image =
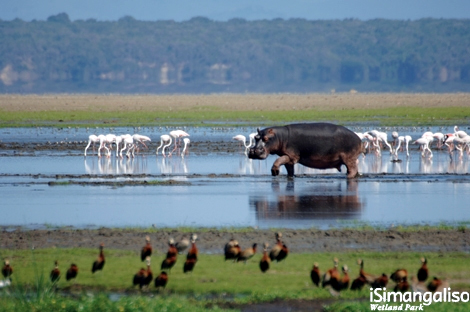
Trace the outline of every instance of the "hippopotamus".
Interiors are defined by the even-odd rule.
[[[352,131],[342,126],[329,123],[305,123],[301,124],[293,124],[282,126],[269,127],[262,130],[258,129],[254,144],[249,151],[248,157],[252,159],[266,159],[269,154],[275,154],[279,156],[274,163],[271,169],[272,176],[278,176],[280,172],[280,166],[284,165],[287,171],[288,177],[294,177],[294,165],[298,163],[311,168],[323,169],[334,168],[341,172],[341,166],[345,165],[347,169],[347,178],[353,178],[358,176],[357,160],[362,151],[361,139]]]

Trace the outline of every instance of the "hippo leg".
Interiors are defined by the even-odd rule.
[[[358,176],[359,175],[358,171],[357,158],[346,155],[345,156],[343,159],[345,165],[347,169],[347,178],[354,178]]]
[[[294,177],[294,165],[290,164],[286,164],[284,165],[287,171],[288,178],[289,177]]]
[[[284,155],[284,156],[279,157],[274,163],[271,169],[272,176],[276,176],[279,175],[280,171],[280,166],[285,165],[289,175],[290,171],[288,168],[286,164],[290,161],[290,158],[288,156]],[[294,169],[292,165],[291,171],[292,177],[294,173]]]

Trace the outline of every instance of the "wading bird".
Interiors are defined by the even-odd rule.
[[[184,157],[187,147],[190,143],[190,139],[188,138],[183,138],[184,146],[182,151],[181,152],[181,156]]]
[[[168,276],[166,272],[164,271],[163,271],[156,277],[155,282],[155,286],[158,290],[161,286],[161,288],[165,288],[167,284],[168,280]]]
[[[177,256],[178,252],[174,244],[174,239],[170,237],[168,244],[169,244],[169,248],[166,255],[166,258],[162,261],[161,266],[161,270],[167,270],[171,271],[172,266],[173,267],[177,260]]]
[[[176,242],[175,246],[179,254],[180,253],[181,253],[189,247],[190,242],[188,238],[184,237],[178,242]]]
[[[133,284],[134,286],[139,285],[140,290],[144,287],[148,287],[153,279],[153,273],[150,267],[150,257],[146,257],[147,271],[143,268],[140,269],[134,276],[133,280]]]
[[[310,273],[310,277],[314,285],[319,286],[321,278],[321,273],[319,268],[319,264],[316,262],[315,262],[312,269]]]
[[[279,262],[283,260],[287,257],[289,251],[286,245],[282,242],[281,237],[282,239],[282,233],[280,232],[276,232],[275,235],[277,243],[275,244],[271,250],[269,255],[271,260]]]
[[[237,262],[243,261],[246,264],[247,261],[253,257],[256,252],[257,244],[258,243],[254,243],[252,246],[252,247],[246,249],[240,252],[237,259]]]
[[[50,279],[52,283],[59,281],[60,277],[60,271],[58,267],[58,261],[56,260],[54,264],[55,265],[54,269],[50,272]]]
[[[322,287],[325,287],[329,285],[332,278],[340,279],[339,278],[338,263],[340,261],[336,258],[333,259],[334,265],[334,267],[326,271],[323,276],[322,281]]]
[[[407,282],[407,277],[403,277],[402,279],[398,281],[394,288],[395,293],[396,292],[400,291],[401,292],[406,292],[410,289],[410,285],[408,281]]]
[[[148,236],[146,236],[145,241],[146,239],[146,243],[144,247],[142,248],[141,253],[141,261],[147,260],[146,259],[146,258],[151,256],[152,254],[152,247],[150,243],[150,237]]]
[[[433,278],[429,283],[428,282],[427,288],[429,291],[434,292],[442,292],[444,289],[449,287],[449,283],[447,281],[439,279],[440,278],[434,277]]]
[[[422,154],[421,152],[422,157],[425,157],[426,155],[426,151],[430,152],[429,153],[429,157],[432,158],[433,156],[432,152],[429,147],[429,141],[427,137],[421,137],[413,142],[413,144],[418,144],[422,150]]]
[[[260,270],[264,273],[268,270],[269,270],[271,260],[268,255],[267,249],[269,246],[269,245],[266,241],[263,245],[263,255],[260,261],[259,267],[260,265]]]
[[[100,143],[100,137],[92,134],[92,135],[89,136],[88,143],[85,149],[84,154],[85,158],[87,156],[86,154],[87,150],[91,144],[93,147],[93,154],[95,150],[95,145],[96,143]]]
[[[2,268],[2,274],[5,280],[6,279],[10,279],[13,272],[13,268],[8,260],[5,260],[4,262],[4,266]]]
[[[142,282],[145,276],[145,270],[146,269],[142,268],[134,275],[133,280],[133,286],[139,286],[140,289],[142,289],[143,284]]]
[[[342,290],[347,289],[349,286],[350,279],[348,273],[348,269],[347,265],[343,265],[342,269],[343,275],[340,279],[339,274],[337,275],[332,276],[330,283],[331,287],[334,291],[339,292]]]
[[[225,261],[231,259],[235,261],[236,261],[241,250],[238,241],[232,238],[225,246],[224,249]]]
[[[397,269],[396,271],[391,274],[390,279],[397,283],[397,284],[404,281],[407,281],[408,275],[407,270],[405,269]]]
[[[177,149],[180,144],[180,139],[183,137],[191,136],[188,133],[182,130],[175,130],[170,132],[170,136],[172,136],[175,140],[175,145],[173,149],[169,154],[169,156],[171,156],[173,152]]]
[[[123,144],[123,148],[120,151],[120,158],[124,157],[122,155],[123,151],[127,149],[126,155],[129,159],[130,156],[134,157],[134,148],[135,146],[134,141],[131,135],[129,134],[128,134],[121,135],[121,136]]]
[[[191,247],[189,251],[188,250],[187,258],[184,265],[183,269],[183,273],[192,272],[198,259],[198,250],[196,245],[197,235],[193,234],[191,236]]]
[[[245,153],[246,155],[247,151],[251,145],[250,143],[246,144],[246,137],[243,135],[240,134],[233,137],[231,138],[234,140],[238,141],[240,144],[240,148],[245,147]]]
[[[99,270],[102,270],[104,266],[105,262],[105,259],[103,251],[104,245],[102,242],[99,247],[100,251],[99,255],[96,261],[95,260],[92,266],[92,273],[94,273]]]
[[[164,144],[167,143],[165,146],[166,147],[170,146],[172,142],[172,137],[166,134],[165,134],[160,136],[160,145],[157,149],[156,151],[156,155],[158,155],[158,152],[160,148],[164,147]],[[162,150],[162,154],[165,158],[164,148]]]
[[[66,275],[66,280],[68,281],[77,277],[78,273],[78,266],[76,264],[72,263],[69,269],[67,270]]]
[[[429,274],[427,266],[427,259],[424,257],[423,257],[419,260],[421,260],[422,264],[417,273],[417,277],[419,282],[425,282],[427,279]]]

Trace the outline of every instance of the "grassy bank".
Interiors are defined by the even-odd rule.
[[[226,94],[204,95],[137,95],[133,96],[121,95],[0,95],[0,127],[29,127],[33,126],[80,127],[155,126],[193,126],[254,125],[258,126],[307,121],[327,121],[339,123],[374,123],[385,126],[417,126],[467,124],[470,117],[470,94],[346,94]]]
[[[420,265],[420,256],[426,256],[431,276],[437,276],[447,280],[453,290],[468,291],[470,287],[470,271],[468,267],[470,255],[465,253],[424,253],[404,252],[400,253],[362,252],[290,254],[285,262],[271,264],[270,270],[266,274],[261,273],[258,264],[262,255],[258,252],[247,264],[239,263],[225,262],[222,255],[201,254],[193,274],[183,274],[182,269],[185,256],[181,254],[175,266],[171,271],[167,288],[162,292],[156,291],[153,285],[143,293],[169,301],[165,304],[173,304],[182,295],[185,299],[179,303],[183,306],[187,300],[196,300],[206,304],[215,300],[222,302],[230,298],[239,303],[247,303],[269,301],[276,299],[332,299],[328,290],[314,286],[310,280],[309,274],[314,262],[318,262],[322,272],[332,267],[332,258],[339,257],[340,265],[347,264],[350,269],[350,277],[354,280],[358,275],[359,268],[356,262],[359,257],[365,260],[365,270],[372,274],[379,275],[383,273],[389,274],[399,268],[407,268],[410,275],[415,275]],[[49,273],[53,266],[54,261],[58,260],[63,276],[56,285],[58,290],[80,296],[86,292],[90,292],[94,294],[115,292],[130,295],[126,300],[140,300],[146,306],[145,299],[135,299],[131,294],[138,295],[140,291],[132,286],[133,275],[145,264],[140,261],[138,251],[105,250],[106,263],[102,272],[91,274],[92,263],[97,257],[97,249],[74,248],[70,249],[2,250],[2,257],[8,258],[15,269],[12,277],[14,286],[8,290],[18,289],[22,292],[36,293],[38,283],[38,277],[42,277],[41,287],[52,286],[48,279]],[[369,299],[369,290],[366,288],[358,292],[348,290],[341,293],[340,299],[345,300]],[[65,272],[72,261],[79,266],[79,274],[75,281],[65,281]],[[164,256],[162,252],[152,256],[152,267],[155,276],[160,272],[159,268]],[[50,297],[67,305],[67,298],[58,299],[52,296]],[[389,282],[389,289],[393,289],[395,283]],[[118,307],[118,303],[114,302],[110,304]],[[4,295],[0,301],[8,299]],[[91,307],[96,303],[86,303]]]

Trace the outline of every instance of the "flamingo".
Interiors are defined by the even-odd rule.
[[[165,153],[165,149],[171,145],[172,141],[171,137],[170,137],[167,144],[163,146],[162,151],[163,158],[164,157],[166,157]],[[170,157],[170,154],[169,155]]]
[[[382,142],[389,148],[390,152],[391,155],[392,153],[392,149],[391,145],[387,142],[387,133],[378,131],[379,130],[372,130],[368,132],[370,134],[376,138],[378,142]]]
[[[381,151],[380,146],[377,141],[377,138],[368,133],[365,133],[363,134],[366,141],[366,143],[365,148],[369,147],[369,153],[371,149],[371,146],[375,147],[375,151],[378,156],[382,155],[381,154]]]
[[[250,136],[250,143],[246,144],[246,137],[243,135],[240,134],[235,136],[232,139],[240,142],[240,148],[243,145],[245,148],[245,154],[251,145],[253,140]]]
[[[185,138],[183,139],[184,145],[184,147],[182,151],[181,150],[181,155],[183,158],[187,147],[187,145],[191,144],[190,143],[190,139],[189,138]]]
[[[180,138],[190,136],[188,133],[182,130],[174,130],[170,132],[170,136],[172,136],[175,140],[175,146],[173,150],[169,153],[169,156],[176,150],[179,143],[179,140]]]
[[[461,138],[463,138],[467,136],[467,133],[465,131],[459,130],[459,127],[458,126],[454,126],[454,136]]]
[[[156,151],[156,155],[158,155],[158,153],[159,149],[163,147],[164,143],[166,142],[170,142],[170,146],[172,141],[171,136],[170,136],[166,134],[160,136],[160,145],[157,149]],[[164,153],[163,154],[165,157]],[[162,151],[163,153],[163,150]]]
[[[413,144],[419,144],[422,148],[422,157],[425,157],[426,151],[426,150],[429,151],[430,155],[430,159],[431,158],[433,157],[432,152],[429,147],[429,141],[427,137],[422,137],[413,142]]]
[[[122,159],[122,152],[127,148],[128,150],[126,154],[127,158],[132,152],[132,156],[134,156],[133,152],[134,146],[134,142],[133,137],[129,134],[123,134],[125,135],[121,135],[123,142],[123,147],[120,151],[120,156]]]
[[[109,143],[110,145],[114,142],[115,142],[116,135],[112,134],[108,134],[106,135],[102,135],[98,136],[100,139],[100,146],[98,150],[98,156],[101,157],[101,153],[100,152],[102,148],[105,148],[107,152],[106,154],[108,158],[109,156],[110,158],[110,152],[106,145],[107,144]]]
[[[430,148],[434,140],[434,137],[432,132],[428,131],[428,132],[423,133],[422,138],[424,138],[428,140],[428,145]]]
[[[407,156],[408,158],[409,156],[409,142],[412,140],[411,136],[407,135],[405,137],[405,145]]]
[[[122,136],[116,136],[115,139],[115,141],[114,141],[116,145],[116,157],[118,157],[119,150],[119,146],[123,141],[123,140]]]
[[[258,133],[256,132],[252,133],[250,133],[249,136],[250,140],[249,144],[250,148],[253,144],[255,140],[256,135],[258,135]]]
[[[137,142],[142,144],[144,147],[148,149],[148,146],[144,143],[147,141],[151,142],[151,140],[148,136],[137,134],[135,134],[132,136],[135,143],[135,148],[137,148],[138,150]]]
[[[397,145],[397,142],[399,135],[397,131],[393,131],[392,134],[393,141],[392,144],[394,147]]]
[[[398,137],[397,138],[398,144],[396,146],[396,150],[395,148],[394,154],[397,158],[398,155],[398,151],[400,148],[401,144],[405,142],[405,138],[404,136],[400,136]]]
[[[443,145],[444,135],[444,134],[440,132],[437,132],[433,134],[433,137],[437,139],[437,148],[440,149],[441,149]]]
[[[451,153],[453,149],[454,143],[453,145],[454,137],[455,137],[453,133],[449,133],[445,135],[444,134],[444,138],[443,143],[448,147],[449,153]]]
[[[92,134],[92,135],[89,136],[89,140],[84,152],[84,156],[86,157],[86,154],[87,150],[92,143],[93,145],[93,153],[95,150],[95,143],[101,142],[100,141],[100,137]]]

